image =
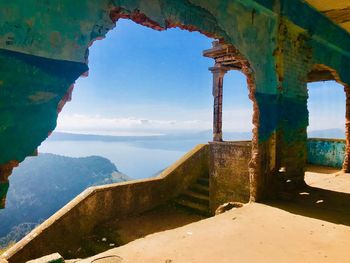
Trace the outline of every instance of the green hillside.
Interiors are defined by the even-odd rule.
[[[21,238],[38,224],[46,219],[62,207],[73,198],[89,186],[113,183],[130,180],[127,176],[119,172],[115,165],[107,159],[99,156],[93,156],[81,158],[74,158],[50,154],[41,154],[37,157],[31,157],[26,159],[19,167],[15,169],[10,179],[10,187],[7,199],[6,209],[0,211],[0,248],[7,246],[10,242],[17,241]]]

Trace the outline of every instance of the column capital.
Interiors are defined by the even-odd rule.
[[[218,73],[224,74],[228,72],[227,71],[231,70],[230,69],[226,67],[221,65],[222,64],[215,64],[215,66],[214,67],[210,67],[209,69],[213,74]]]

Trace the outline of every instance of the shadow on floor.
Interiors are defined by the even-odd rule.
[[[83,245],[78,253],[78,257],[86,257],[100,253],[112,248],[124,245],[132,241],[154,233],[169,230],[183,226],[206,218],[206,217],[193,213],[187,209],[178,207],[171,203],[160,206],[152,210],[143,213],[139,215],[130,216],[109,221],[95,228],[92,235],[84,238]]]
[[[298,191],[294,194],[294,198],[290,201],[273,201],[265,202],[265,204],[276,207],[282,209],[291,213],[313,218],[323,220],[334,223],[339,224],[350,226],[350,194],[308,186]]]

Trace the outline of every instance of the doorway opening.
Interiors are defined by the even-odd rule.
[[[328,189],[334,188],[335,191],[338,186],[333,184],[338,180],[326,180],[334,177],[339,173],[342,168],[344,162],[346,141],[345,140],[345,103],[344,86],[334,81],[326,81],[322,82],[308,83],[309,100],[308,98],[309,121],[308,134],[308,167],[305,178],[307,185]]]
[[[323,65],[315,65],[313,69],[308,76],[308,107],[309,115],[308,138],[308,163],[313,165],[329,167],[340,170],[344,166],[346,142],[345,140],[346,106],[346,96],[344,86],[340,81],[339,77],[335,71]]]
[[[223,103],[223,141],[252,141],[252,135],[253,125],[252,121],[253,111],[253,104],[249,97],[249,92],[247,87],[247,83],[246,76],[242,72],[235,70],[230,70],[226,75],[224,80]]]
[[[249,169],[249,164],[254,162],[253,161],[256,144],[257,134],[254,134],[252,141],[244,141],[240,140],[239,135],[243,135],[236,133],[235,141],[227,141],[223,140],[223,121],[224,84],[224,80],[227,73],[231,71],[237,71],[244,74],[248,88],[249,97],[253,102],[253,108],[256,110],[254,96],[254,83],[249,63],[245,58],[234,46],[223,43],[219,41],[212,42],[212,48],[204,51],[202,55],[211,58],[215,61],[214,66],[208,69],[212,72],[213,78],[212,94],[213,96],[213,137],[210,143],[210,175],[209,177],[210,185],[213,190],[210,194],[210,210],[214,211],[223,204],[233,200],[245,203],[249,202],[251,195],[251,180],[254,176],[254,169]],[[255,113],[250,112],[251,117],[243,122],[247,124],[249,119],[254,121],[253,114]],[[242,111],[246,110],[247,104],[246,107],[239,107],[235,108]],[[234,116],[238,119],[243,117],[241,113]],[[235,89],[237,95],[242,91]],[[232,100],[229,104],[232,105]],[[236,121],[236,127],[238,126]]]
[[[344,87],[339,78],[336,72],[322,65],[316,65],[309,75],[308,92],[309,96],[308,101],[309,121],[307,146],[308,156],[308,163],[305,173],[305,182],[307,186],[304,191],[299,193],[299,200],[315,208],[322,208],[331,210],[344,211],[350,202],[350,183],[349,176],[341,171],[344,165],[346,144],[345,136],[346,110],[346,99]],[[340,214],[334,214],[332,220],[336,220]]]

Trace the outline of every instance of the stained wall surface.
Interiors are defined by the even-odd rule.
[[[32,155],[40,144],[55,128],[58,114],[70,96],[75,80],[88,70],[87,60],[89,47],[94,40],[103,38],[108,31],[112,29],[119,18],[127,18],[156,30],[165,30],[172,27],[179,27],[186,30],[197,31],[235,46],[250,63],[244,71],[248,78],[250,96],[254,103],[252,157],[249,168],[250,178],[250,200],[259,200],[274,192],[273,185],[282,185],[286,180],[293,181],[296,186],[303,183],[305,166],[307,157],[306,130],[308,125],[307,94],[306,84],[309,71],[316,65],[324,65],[336,71],[340,82],[350,84],[350,39],[349,34],[333,22],[301,0],[212,0],[79,0],[75,1],[63,0],[42,1],[34,0],[14,0],[0,2],[0,146],[2,150],[0,156],[0,198],[3,204],[11,170],[28,155]],[[283,174],[278,173],[281,167],[286,168]],[[273,184],[278,179],[281,184]]]
[[[245,203],[249,202],[250,197],[248,164],[251,158],[251,142],[213,142],[209,144],[209,175],[210,185],[209,189],[210,205],[210,210],[212,214],[215,214],[216,209],[221,205],[228,202],[238,202]]]
[[[308,139],[308,162],[309,164],[339,168],[342,168],[344,160],[346,144],[346,140],[336,139],[324,139],[314,138],[312,139]]]

